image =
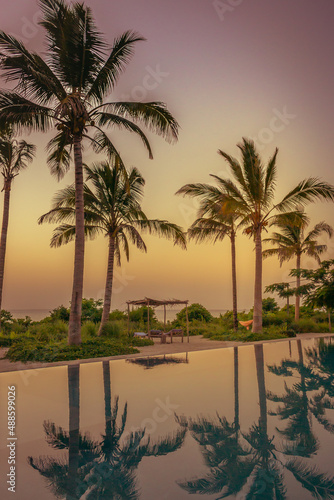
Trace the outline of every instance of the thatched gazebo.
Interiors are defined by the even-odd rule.
[[[164,306],[164,332],[166,332],[166,306],[181,305],[181,304],[186,306],[186,314],[187,336],[187,342],[189,342],[189,331],[188,310],[188,306],[189,300],[180,300],[176,299],[166,300],[159,300],[146,297],[143,299],[128,301],[127,300],[128,323],[128,335],[129,333],[129,321],[130,305],[137,306],[147,306],[147,330],[149,338],[150,336],[150,324],[149,307],[153,307]],[[183,336],[182,339],[183,342]]]

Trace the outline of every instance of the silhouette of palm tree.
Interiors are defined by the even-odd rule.
[[[175,451],[181,447],[186,433],[186,429],[180,429],[174,434],[165,436],[154,443],[145,434],[145,428],[140,428],[129,433],[125,432],[127,417],[127,402],[124,406],[119,419],[119,398],[115,396],[113,404],[111,400],[110,377],[110,369],[109,362],[103,362],[104,399],[105,403],[105,431],[100,440],[93,440],[89,433],[81,434],[79,430],[80,426],[79,417],[79,366],[68,366],[69,396],[69,432],[51,422],[44,422],[44,429],[48,444],[55,449],[68,450],[68,457],[57,458],[44,456],[36,459],[28,456],[28,461],[33,468],[39,471],[41,475],[47,479],[49,488],[57,498],[65,498],[69,500],[79,499],[83,497],[88,500],[117,498],[122,499],[136,500],[140,498],[140,493],[137,486],[136,469],[144,456],[161,456]]]

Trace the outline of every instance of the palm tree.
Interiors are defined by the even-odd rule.
[[[56,450],[68,450],[68,455],[57,457],[42,456],[38,458],[28,457],[28,463],[46,479],[48,486],[57,498],[66,498],[70,500],[85,498],[89,500],[117,498],[139,500],[140,494],[137,484],[136,469],[144,456],[162,456],[176,451],[182,447],[186,433],[186,429],[180,429],[153,442],[147,437],[145,428],[140,428],[134,431],[126,432],[127,414],[127,402],[119,413],[119,398],[115,397],[112,405],[111,399],[110,378],[110,367],[109,362],[103,362],[103,376],[105,411],[105,431],[100,440],[93,440],[88,432],[84,434],[80,432],[79,417],[80,412],[79,365],[68,367],[69,393],[69,432],[49,421],[43,423],[47,443]]]
[[[237,306],[237,290],[236,267],[236,258],[235,243],[239,217],[238,213],[230,211],[224,202],[225,195],[223,192],[220,202],[211,203],[210,196],[214,187],[205,185],[201,185],[202,189],[200,193],[196,193],[196,189],[190,189],[186,186],[178,191],[177,194],[184,194],[194,197],[198,197],[202,200],[198,212],[198,217],[189,228],[187,233],[189,237],[197,242],[210,241],[216,242],[224,240],[225,236],[229,238],[231,242],[232,274],[232,297],[233,319],[233,327],[235,331],[238,329]]]
[[[315,178],[309,178],[302,181],[293,189],[278,203],[274,202],[277,174],[277,168],[276,161],[278,152],[277,148],[265,166],[263,163],[253,141],[243,137],[242,142],[238,144],[242,158],[241,162],[221,150],[218,151],[228,163],[233,177],[232,179],[224,179],[216,175],[212,175],[218,183],[218,188],[212,188],[207,195],[209,201],[213,203],[222,201],[222,192],[225,196],[224,199],[229,211],[233,211],[242,217],[241,224],[245,226],[245,233],[254,238],[255,246],[255,276],[254,299],[253,332],[262,332],[262,233],[269,225],[273,225],[279,222],[282,213],[286,219],[288,215],[296,223],[303,215],[296,211],[298,206],[320,199],[334,201],[334,186]],[[183,194],[197,193],[197,195],[206,194],[208,190],[207,185],[199,184],[188,184],[178,191]]]
[[[23,140],[16,140],[12,129],[7,126],[0,133],[0,170],[3,177],[4,184],[3,185],[4,197],[3,216],[1,233],[0,252],[0,311],[1,311],[3,288],[5,261],[9,214],[10,198],[12,183],[15,177],[19,175],[20,171],[26,168],[33,159],[35,152],[35,146]],[[1,317],[0,319],[0,327],[1,325]]]
[[[301,267],[301,258],[303,254],[313,258],[320,264],[320,257],[327,249],[327,245],[323,244],[319,244],[317,240],[319,236],[325,233],[331,238],[333,235],[333,228],[328,224],[323,221],[317,224],[305,235],[305,231],[308,225],[307,219],[301,225],[292,224],[288,221],[282,221],[278,224],[279,232],[275,232],[270,238],[265,239],[262,241],[276,246],[273,248],[267,249],[263,251],[263,257],[275,256],[279,257],[280,265],[296,256],[296,268],[298,271]],[[295,311],[295,320],[299,321],[300,296],[296,292]],[[300,287],[300,276],[297,274],[296,283],[296,288]]]
[[[128,261],[129,259],[129,242],[133,243],[139,249],[146,252],[146,246],[139,231],[147,231],[174,240],[174,244],[186,247],[185,235],[180,227],[166,221],[155,219],[148,219],[141,209],[141,202],[145,181],[136,168],[132,168],[125,179],[116,159],[114,164],[110,166],[107,162],[95,165],[91,168],[85,167],[87,178],[92,184],[92,189],[85,183],[84,188],[85,232],[87,237],[94,238],[98,233],[103,233],[107,236],[109,245],[108,261],[103,310],[99,334],[104,324],[108,321],[110,312],[115,258],[118,265],[121,265],[121,250],[123,250]],[[62,223],[54,231],[50,246],[57,247],[67,243],[73,239],[76,233],[75,218],[75,189],[73,185],[60,191],[54,198],[53,208],[39,219],[39,223],[48,222]]]
[[[90,140],[96,153],[106,149],[113,154],[116,150],[104,128],[117,128],[133,132],[140,137],[152,159],[152,152],[147,137],[138,125],[139,122],[168,140],[177,139],[178,125],[163,103],[155,102],[110,102],[105,99],[114,89],[121,74],[132,56],[136,43],[145,39],[135,32],[127,31],[115,40],[111,52],[96,26],[90,8],[78,3],[69,6],[64,0],[39,0],[43,17],[40,23],[46,31],[46,44],[47,54],[45,58],[27,49],[24,44],[12,36],[0,31],[0,68],[7,81],[16,83],[14,90],[0,90],[0,125],[6,123],[15,128],[44,132],[56,128],[57,132],[48,144],[48,163],[53,174],[61,178],[69,168],[73,149],[75,172],[75,200],[76,228],[74,269],[69,332],[69,344],[79,344],[82,340],[80,334],[84,260],[84,226],[82,145],[84,139]]]

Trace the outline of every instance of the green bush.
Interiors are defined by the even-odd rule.
[[[116,309],[110,313],[109,316],[109,321],[114,321],[127,319],[127,313],[124,312],[117,309]]]
[[[98,332],[98,324],[97,324],[92,321],[87,321],[85,322],[84,322],[81,328],[81,334],[83,339],[87,338],[88,337],[96,337],[96,336]]]
[[[188,306],[188,320],[192,322],[193,320],[197,320],[207,322],[209,322],[213,320],[213,316],[211,314],[204,306],[198,303],[195,303]],[[186,321],[186,308],[184,308],[176,315],[178,323],[185,323]]]
[[[16,342],[11,345],[5,357],[13,361],[38,361],[51,362],[67,360],[83,359],[101,357],[138,353],[139,351],[130,345],[130,343],[123,343],[117,340],[103,340],[99,338],[87,341],[78,346],[70,346],[64,342],[51,343],[47,344],[37,340],[27,339]]]
[[[101,337],[115,338],[119,338],[122,336],[123,330],[122,325],[118,322],[113,321],[108,321],[108,322],[104,324],[101,330]]]
[[[129,316],[130,321],[137,322],[146,323],[147,325],[147,306],[142,306],[132,311],[130,311]],[[155,311],[152,307],[149,307],[149,312],[150,322],[156,322],[157,320],[156,316]]]
[[[60,320],[56,320],[53,322],[43,322],[37,323],[33,325],[29,328],[27,333],[32,336],[36,339],[42,342],[57,341],[67,338],[68,332],[68,325],[64,321]]]

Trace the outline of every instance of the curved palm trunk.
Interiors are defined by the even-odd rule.
[[[7,238],[9,215],[10,193],[11,189],[11,179],[5,180],[4,185],[4,198],[3,215],[1,235],[0,252],[0,328],[1,326],[1,319],[2,299],[3,287],[4,275],[5,259]]]
[[[82,306],[83,284],[84,262],[84,241],[85,237],[84,228],[84,205],[83,182],[82,147],[82,140],[80,136],[74,136],[74,152],[75,174],[75,221],[76,225],[75,234],[75,250],[74,269],[71,307],[69,323],[69,332],[68,343],[71,345],[77,345],[81,343],[81,314]]]
[[[102,317],[99,331],[97,335],[101,335],[102,328],[104,324],[108,321],[111,305],[112,290],[113,280],[114,260],[115,248],[115,238],[109,234],[109,242],[108,263],[105,290],[103,308]]]
[[[300,297],[297,293],[296,295],[295,304],[295,321],[298,321],[300,316]],[[297,257],[296,269],[299,270],[301,267],[301,256],[298,252]],[[297,276],[296,283],[297,288],[300,287],[300,276]]]
[[[237,291],[236,270],[236,262],[235,241],[235,234],[236,233],[232,232],[231,237],[231,245],[232,267],[232,284],[233,306],[233,325],[234,331],[237,331],[238,327],[237,308]]]
[[[252,331],[255,332],[262,332],[262,249],[261,228],[258,228],[255,237],[255,261],[256,259],[255,268],[255,277],[254,300],[253,324]]]
[[[73,500],[74,498],[78,498],[76,490],[78,486],[79,451],[79,441],[80,437],[79,433],[80,419],[79,415],[80,415],[79,403],[80,399],[79,378],[80,365],[73,365],[68,367],[68,383],[69,405],[69,454],[68,477],[68,481],[67,496],[68,500]]]

